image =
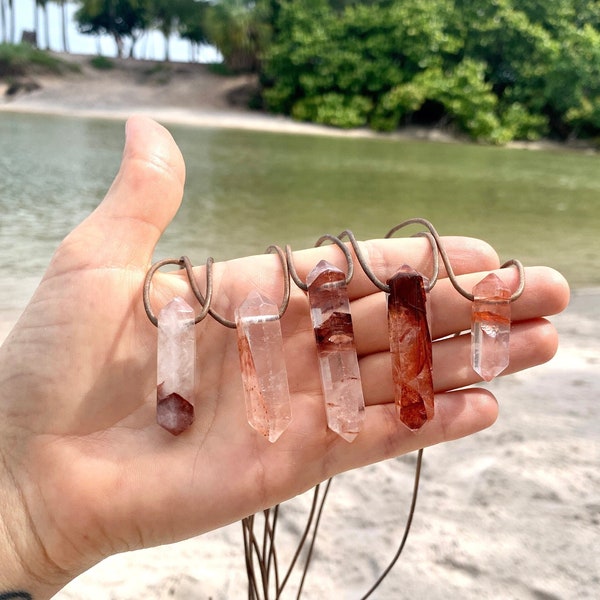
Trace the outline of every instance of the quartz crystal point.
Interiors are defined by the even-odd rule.
[[[391,289],[388,298],[388,323],[395,399],[399,420],[412,430],[417,430],[434,417],[434,395],[432,377],[432,346],[426,311],[427,301],[425,287],[427,280],[408,265],[404,265],[387,283]]]
[[[174,435],[178,435],[188,428],[194,421],[194,408],[193,404],[195,361],[195,342],[194,311],[183,299],[176,297],[161,310],[158,316],[157,375],[157,423]]]
[[[490,381],[507,367],[509,362],[509,350],[511,319],[511,310],[510,303],[511,291],[498,276],[492,273],[487,276],[473,288],[474,300],[472,304],[471,352],[473,369],[486,381]]]
[[[347,291],[344,273],[336,267],[325,261],[320,261],[307,277],[308,293],[312,321],[315,334],[328,426],[348,442],[352,442],[359,433],[365,418],[365,408]]]
[[[291,406],[286,367],[284,359],[283,341],[277,304],[253,290],[235,312],[240,362],[245,398],[248,423],[271,442],[275,442],[291,422]]]

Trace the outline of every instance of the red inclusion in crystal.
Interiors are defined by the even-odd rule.
[[[426,296],[423,279],[416,271],[405,265],[388,282],[390,293],[388,299],[388,318],[393,379],[395,391],[395,399],[400,420],[409,428],[415,430],[421,428],[427,421],[432,419],[434,414],[434,396],[432,378],[432,348],[426,313]]]
[[[159,399],[157,405],[157,423],[162,427],[174,435],[178,435],[190,427],[194,420],[194,407],[185,399],[175,392],[163,398]],[[160,396],[160,385],[158,391]]]

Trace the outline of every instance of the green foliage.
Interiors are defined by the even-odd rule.
[[[258,72],[262,88],[262,104],[272,111],[291,115],[296,118],[342,127],[367,126],[389,132],[409,122],[451,126],[478,140],[501,144],[515,138],[531,140],[547,135],[558,137],[600,137],[600,2],[594,0],[307,0],[300,2],[292,0],[79,0],[78,18],[83,32],[112,34],[121,52],[124,38],[134,42],[148,28],[157,28],[167,36],[175,30],[195,44],[210,42],[222,53],[226,72]]]
[[[260,5],[252,0],[221,0],[212,4],[206,9],[204,25],[208,41],[216,46],[223,56],[227,68],[233,72],[254,72],[258,70],[260,53],[267,43],[270,33],[270,28]]]
[[[55,73],[59,74],[71,71],[77,71],[78,67],[65,61],[53,56],[46,52],[32,47],[28,44],[16,44],[0,43],[0,77],[9,77],[22,76],[33,73]]]
[[[292,116],[299,120],[309,121],[341,128],[354,128],[366,125],[368,116],[372,109],[372,103],[370,99],[360,95],[350,96],[332,92],[319,96],[315,96],[298,101],[293,107]]]
[[[272,38],[262,57],[262,75],[264,101],[270,110],[333,125],[368,122],[375,130],[390,131],[413,119],[453,125],[473,138],[500,144],[514,139],[536,139],[547,134],[563,137],[575,135],[600,136],[600,3],[589,0],[484,0],[475,3],[470,0],[387,0],[372,2],[313,0],[304,3],[271,0]]]
[[[137,39],[149,24],[149,14],[146,0],[79,0],[80,7],[74,15],[80,32],[93,35],[107,34],[114,38],[119,58],[123,54],[124,40],[129,38],[131,42],[131,52]]]
[[[106,57],[102,56],[94,56],[89,60],[90,65],[96,69],[101,70],[110,70],[114,68],[114,62],[110,59]]]

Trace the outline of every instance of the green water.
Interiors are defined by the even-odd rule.
[[[334,138],[180,127],[170,128],[186,158],[188,178],[184,204],[156,251],[160,257],[188,254],[196,264],[203,262],[208,254],[219,260],[263,251],[270,243],[289,244],[296,248],[311,245],[323,233],[336,233],[350,227],[359,238],[381,236],[393,225],[414,215],[429,218],[442,234],[480,236],[495,245],[502,258],[518,257],[526,264],[549,264],[561,270],[574,286],[600,285],[600,178],[598,156],[568,151],[534,151],[412,141]],[[0,114],[0,306],[7,303],[7,285],[15,285],[15,272],[24,279],[39,277],[58,241],[100,202],[118,167],[123,141],[123,124],[109,121],[6,114]]]

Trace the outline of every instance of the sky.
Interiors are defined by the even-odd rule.
[[[73,17],[77,7],[70,2],[67,6],[69,14],[69,21],[68,40],[70,52],[76,54],[98,54],[98,42],[96,36],[85,35],[78,33]],[[165,45],[163,36],[157,32],[151,32],[137,42],[135,54],[136,58],[141,58],[153,60],[160,60],[164,58]],[[34,30],[34,10],[35,0],[15,0],[17,38],[20,42],[22,30]],[[60,7],[54,3],[48,3],[48,10],[50,41],[50,49],[57,51],[62,51],[62,36]],[[173,35],[170,41],[170,54],[173,61],[188,61],[190,56],[190,44]],[[105,56],[116,56],[116,45],[110,36],[100,36],[100,43],[101,53]],[[203,46],[200,50],[200,62],[216,62],[220,60],[220,55],[213,47]],[[38,42],[42,48],[45,44],[43,18],[41,10],[39,14],[40,30],[38,34]]]

